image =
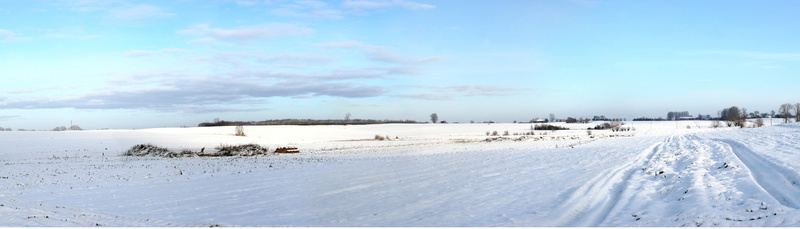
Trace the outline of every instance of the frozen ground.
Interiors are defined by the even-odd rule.
[[[245,126],[246,137],[233,137],[234,127],[86,131],[74,132],[0,132],[0,226],[433,226],[800,226],[800,125],[788,124],[753,129],[709,128],[710,122],[627,122],[637,130],[628,132],[593,131],[594,139],[584,129],[597,124],[559,124],[575,130],[551,132],[541,131],[520,141],[516,135],[487,141],[486,131],[518,133],[530,131],[530,124],[442,124],[345,126]],[[208,150],[221,144],[257,143],[271,147],[298,146],[302,154],[222,158],[163,158],[118,156],[127,149],[139,143],[149,143],[174,149]],[[391,141],[370,141],[376,134],[398,139]]]

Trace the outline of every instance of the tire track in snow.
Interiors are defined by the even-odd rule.
[[[198,227],[203,226],[210,226],[207,224],[177,224],[151,218],[135,217],[108,213],[94,212],[82,209],[70,207],[54,205],[48,205],[23,202],[14,198],[6,198],[0,202],[4,203],[0,206],[13,211],[5,211],[9,214],[0,217],[0,221],[6,221],[3,223],[14,223],[11,225],[42,226],[66,226],[71,227],[76,226],[80,227],[95,226],[129,225],[134,226],[155,226],[159,227],[174,226]]]
[[[730,146],[734,154],[746,166],[756,183],[780,203],[785,206],[800,210],[800,176],[794,173],[790,170],[771,162],[742,144],[731,140],[719,139],[713,139]]]
[[[634,173],[649,162],[657,153],[661,151],[663,146],[669,142],[673,141],[674,135],[662,142],[654,144],[639,154],[638,158],[625,165],[616,168],[612,171],[601,174],[593,179],[587,184],[580,187],[572,193],[568,200],[564,204],[565,207],[560,211],[565,214],[558,220],[557,225],[574,226],[596,226],[605,220],[610,212],[620,200],[622,194],[627,187],[631,177]]]

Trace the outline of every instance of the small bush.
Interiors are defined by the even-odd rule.
[[[587,130],[587,134],[591,136],[592,135],[592,131],[591,130]]]
[[[503,135],[505,136],[509,136],[509,132],[506,130]]]
[[[720,127],[721,125],[722,124],[718,121],[716,120],[712,122],[711,127],[716,128]]]
[[[499,136],[498,132],[497,131],[493,131],[492,134],[492,136]]]
[[[758,118],[757,120],[756,118],[755,125],[756,127],[760,127],[764,126],[764,122],[762,118]]]
[[[535,130],[553,130],[551,131],[560,130],[569,130],[569,128],[561,127],[548,124],[539,124],[534,127]]]
[[[237,125],[235,128],[235,136],[246,136],[243,131],[243,125]]]

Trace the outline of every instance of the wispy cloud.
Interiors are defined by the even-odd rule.
[[[15,33],[10,30],[0,29],[0,43],[8,43],[26,41],[31,39],[28,37],[21,37],[19,36]]]
[[[422,86],[418,86],[445,92],[450,91],[456,92],[460,95],[465,96],[506,96],[511,95],[518,94],[529,89],[525,88],[517,88],[497,86],[481,85],[453,85],[451,86],[442,87]]]
[[[497,86],[481,85],[462,85],[440,86],[413,85],[408,87],[426,90],[431,92],[416,93],[408,94],[402,94],[392,95],[396,97],[429,100],[451,100],[460,97],[483,96],[509,96],[519,94],[528,90],[527,88],[518,88]]]
[[[56,6],[64,8],[71,11],[81,12],[85,12],[106,11],[114,7],[127,4],[127,2],[123,0],[55,0],[51,2]]]
[[[262,8],[266,7],[269,13],[274,15],[299,18],[320,19],[340,19],[347,15],[364,15],[376,10],[380,10],[394,8],[400,8],[412,10],[428,10],[437,8],[433,5],[403,0],[347,0],[339,4],[330,4],[324,1],[312,0],[268,1],[242,0],[233,2],[237,5],[244,7],[255,7]]]
[[[154,50],[134,50],[128,51],[123,53],[123,56],[132,57],[139,57],[150,56],[160,54],[188,54],[192,53],[192,51],[184,49],[170,48],[164,48],[166,49]]]
[[[133,4],[125,0],[53,0],[53,4],[58,7],[77,12],[100,12],[105,13],[104,19],[107,19],[129,23],[132,22],[139,22],[145,20],[162,18],[176,16],[176,14],[169,11],[169,10],[156,6],[145,4]]]
[[[259,5],[259,4],[264,1],[245,0],[237,0],[239,1],[234,1],[236,5],[243,6],[252,6]]]
[[[8,90],[4,92],[6,92],[12,94],[20,94],[33,93],[45,91],[64,90],[69,90],[78,88],[82,87],[82,84],[77,84],[73,85],[68,85],[64,86],[60,85],[56,86],[48,86],[31,88],[21,89]]]
[[[64,27],[54,30],[49,31],[45,34],[44,38],[51,39],[76,39],[80,40],[93,39],[101,36],[96,34],[91,34],[85,31],[83,28],[74,26],[67,26],[69,27]]]
[[[259,61],[276,65],[276,66],[292,68],[305,68],[310,66],[314,66],[325,65],[337,59],[334,57],[326,56],[309,53],[286,53],[273,56],[264,57],[260,57]]]
[[[704,55],[721,55],[741,57],[749,58],[762,59],[772,59],[783,60],[800,61],[800,53],[782,53],[760,52],[739,51],[723,50],[703,50],[701,51],[689,52],[689,54]]]
[[[220,46],[225,45],[229,46],[233,44],[229,43],[223,42],[217,40],[217,39],[210,37],[207,37],[203,38],[199,38],[187,41],[186,43],[190,44],[199,45],[211,45]]]
[[[592,7],[598,4],[599,2],[600,1],[592,0],[569,0],[567,1],[584,7]]]
[[[442,61],[448,58],[445,56],[434,56],[422,58],[417,58],[393,52],[390,47],[370,45],[355,41],[344,41],[342,42],[328,42],[315,44],[315,46],[323,47],[344,48],[356,48],[363,52],[369,60],[389,63],[404,64],[419,64]]]
[[[312,34],[315,30],[293,24],[283,23],[268,23],[265,24],[239,28],[233,29],[229,29],[213,28],[207,24],[201,24],[195,25],[188,29],[177,31],[178,34],[190,36],[207,36],[216,40],[241,41],[254,41],[294,36],[303,36]]]
[[[358,79],[380,79],[385,78],[385,74],[373,71],[345,70],[336,70],[329,72],[306,73],[290,72],[253,71],[244,71],[231,73],[230,76],[245,77],[253,77],[265,79],[275,79],[296,82],[317,82],[332,81]]]
[[[5,37],[13,36],[16,34],[9,30],[0,29],[0,36]]]
[[[7,121],[21,118],[21,116],[19,115],[3,115],[1,116],[0,117],[0,121]]]
[[[381,1],[371,0],[347,0],[342,3],[343,7],[353,10],[362,10],[379,9],[396,7],[400,7],[413,10],[427,10],[437,8],[433,5],[402,0],[385,0]]]
[[[321,1],[311,0],[298,0],[289,3],[281,4],[279,8],[270,10],[270,13],[276,15],[281,16],[302,18],[323,19],[337,19],[342,18],[343,14],[341,10],[332,8],[331,5]]]
[[[326,96],[350,98],[360,98],[381,96],[387,94],[390,89],[380,86],[363,85],[351,82],[341,82],[321,81],[314,79],[299,79],[287,75],[282,77],[294,79],[290,80],[260,79],[252,76],[244,77],[221,77],[217,76],[209,77],[187,76],[164,77],[155,73],[142,75],[129,79],[119,79],[127,84],[123,87],[119,86],[111,87],[81,95],[44,98],[40,96],[34,98],[18,96],[11,99],[5,98],[0,101],[0,109],[37,109],[60,108],[89,109],[144,109],[175,112],[199,112],[204,110],[227,109],[230,105],[245,104],[249,101],[260,100],[277,97],[311,97]]]
[[[402,94],[394,95],[394,97],[407,98],[413,99],[430,100],[440,101],[447,100],[452,100],[454,99],[453,95],[447,94],[424,93],[423,93],[420,93],[416,94]]]
[[[133,5],[125,7],[116,8],[109,10],[107,17],[114,20],[131,21],[145,19],[152,19],[168,17],[175,16],[176,14],[168,12],[161,8],[155,6],[149,5]]]

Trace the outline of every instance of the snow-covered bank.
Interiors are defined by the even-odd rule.
[[[530,124],[491,124],[328,126],[273,126],[245,127],[246,138],[233,136],[233,127],[57,132],[0,132],[3,148],[0,152],[0,225],[5,226],[306,226],[695,226],[800,226],[798,204],[800,173],[800,126],[792,124],[754,129],[710,128],[707,122],[682,121],[678,122],[628,122],[636,131],[618,133],[629,137],[590,138],[585,129],[596,124],[560,124],[574,130],[567,131],[536,131],[537,136],[567,136],[563,140],[485,141],[487,131],[518,133],[530,131]],[[208,158],[167,158],[118,156],[128,148],[142,142],[178,149],[254,143],[273,147],[291,145],[299,147],[302,154],[247,157]],[[369,141],[375,134],[398,138],[393,141]],[[617,134],[601,129],[592,135]]]

